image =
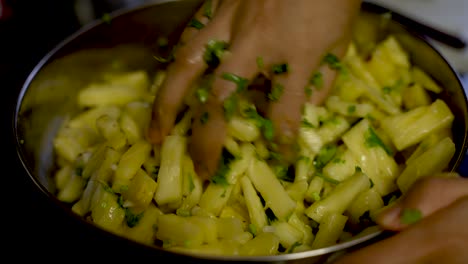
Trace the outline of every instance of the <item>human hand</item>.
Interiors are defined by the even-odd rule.
[[[449,264],[468,263],[468,179],[459,177],[430,177],[417,182],[400,201],[388,210],[379,215],[377,222],[382,228],[400,232],[388,238],[344,256],[333,264],[351,264],[355,263],[364,264],[371,263],[388,264],[443,263]],[[422,219],[412,224],[402,223],[402,216],[411,209],[413,213],[421,214]],[[443,176],[453,176],[446,174]]]
[[[340,58],[346,52],[351,36],[351,24],[360,7],[360,0],[297,0],[293,2],[281,0],[226,0],[222,1],[211,1],[213,15],[211,20],[203,15],[206,10],[204,5],[195,15],[200,29],[189,28],[182,35],[182,44],[175,53],[175,60],[168,68],[166,79],[159,91],[154,103],[151,123],[148,136],[153,143],[160,144],[173,127],[177,115],[184,103],[184,98],[189,92],[192,85],[209,68],[204,58],[207,43],[212,40],[226,42],[229,46],[228,53],[214,70],[214,78],[208,99],[194,114],[190,151],[200,177],[206,179],[213,175],[217,169],[226,134],[226,122],[222,103],[236,91],[236,83],[223,77],[227,73],[241,78],[249,83],[262,72],[272,83],[272,87],[281,87],[282,94],[269,102],[264,115],[272,121],[274,132],[274,140],[286,157],[300,125],[301,109],[306,100],[319,105],[328,94],[334,79],[336,72],[326,65],[321,64],[323,58],[328,52]],[[322,85],[310,85],[311,76],[318,73],[322,76]],[[272,68],[276,65],[287,65],[287,71],[280,74],[274,74]],[[210,117],[204,122],[199,121],[203,114]],[[262,68],[257,64],[260,57]],[[312,88],[306,92],[306,87]]]

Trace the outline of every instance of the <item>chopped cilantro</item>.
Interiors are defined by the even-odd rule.
[[[286,166],[278,164],[274,165],[273,164],[272,168],[277,178],[280,179],[285,178],[287,173],[288,169]]]
[[[228,186],[230,184],[229,183],[226,178],[226,174],[229,172],[230,168],[230,162],[236,158],[224,148],[223,149],[221,157],[218,167],[218,168],[215,174],[211,179],[212,182],[216,184],[224,186]]]
[[[273,151],[269,151],[269,155],[268,159],[270,160],[274,160],[281,161],[282,159],[282,155],[280,153]]]
[[[278,74],[287,73],[289,71],[289,67],[288,64],[284,63],[280,64],[274,65],[273,64],[272,69],[273,74]]]
[[[337,70],[341,67],[341,65],[340,61],[337,56],[331,53],[327,53],[323,59],[323,62],[329,65],[330,67],[331,68]]]
[[[302,119],[301,121],[301,125],[306,128],[315,128],[315,126],[306,119]]]
[[[277,174],[277,178],[283,181],[290,182],[294,182],[295,176],[295,170],[294,166],[291,165],[286,168],[285,166],[281,166],[284,168],[282,172],[281,170],[281,173]]]
[[[127,226],[131,227],[135,227],[143,216],[144,211],[138,214],[134,214],[129,208],[125,208],[125,217],[127,225]]]
[[[322,73],[319,72],[314,72],[310,78],[309,83],[317,88],[322,88],[323,86],[323,77]]]
[[[310,157],[302,155],[300,157],[299,155],[298,161],[303,161],[307,163],[311,162],[311,161]]]
[[[176,210],[176,214],[183,217],[187,217],[191,216],[191,214],[190,210],[179,208]]]
[[[210,93],[209,92],[207,88],[206,88],[203,87],[196,90],[196,96],[198,100],[202,103],[205,103],[208,99]]]
[[[326,176],[321,173],[316,173],[315,175],[321,178],[325,181],[333,184],[336,185],[340,183],[340,181],[334,179]]]
[[[168,63],[174,60],[174,56],[172,52],[167,58],[161,57],[162,56],[153,55],[153,58],[157,61],[161,63]]]
[[[345,67],[344,66],[340,61],[336,55],[329,53],[327,53],[324,57],[323,59],[323,63],[327,64],[331,69],[343,72],[345,71]]]
[[[356,111],[356,106],[354,105],[349,105],[347,109],[347,113],[350,114],[355,113]]]
[[[103,186],[104,191],[114,194],[115,193],[111,187],[105,183],[102,183],[102,188]]]
[[[195,189],[194,178],[193,180],[193,175],[190,175],[189,178],[189,191],[190,193]]]
[[[104,13],[101,18],[102,21],[107,24],[111,24],[112,19],[109,13]]]
[[[311,87],[310,86],[306,86],[304,89],[306,95],[309,99],[312,95],[313,91]]]
[[[206,123],[209,119],[209,113],[207,112],[205,112],[201,115],[200,120],[201,124],[206,124]]]
[[[274,136],[274,130],[272,121],[270,119],[264,118],[262,123],[262,127],[261,127],[263,132],[263,136],[268,140],[272,140]]]
[[[257,234],[257,228],[255,224],[250,223],[248,226],[248,231],[255,237]]]
[[[247,87],[249,82],[248,79],[238,76],[232,73],[223,73],[221,77],[225,80],[227,80],[235,83],[237,87],[236,92],[239,93],[240,93],[246,90]]]
[[[402,211],[400,219],[402,223],[407,225],[415,223],[422,219],[422,213],[420,210],[416,209],[408,208],[406,208]]]
[[[321,170],[327,163],[333,159],[337,151],[337,149],[336,145],[330,144],[321,148],[314,161],[314,166],[319,170]]]
[[[263,57],[259,57],[261,56],[257,57],[256,61],[257,65],[257,66],[261,71],[264,67],[264,64]]]
[[[244,110],[244,113],[247,118],[252,119],[256,122],[257,126],[260,128],[265,139],[270,140],[272,140],[274,136],[274,130],[272,121],[259,115],[255,109],[251,107]]]
[[[75,168],[75,174],[78,176],[82,176],[83,170],[84,170],[83,167],[79,167]]]
[[[312,197],[314,200],[315,201],[320,201],[321,199],[320,193],[318,192],[312,192]]]
[[[339,158],[335,158],[332,162],[336,164],[342,164],[346,163],[346,160],[341,159]]]
[[[225,118],[228,120],[230,120],[234,114],[237,108],[238,103],[238,99],[236,95],[234,94],[233,94],[228,97],[228,98],[224,100],[223,105]]]
[[[229,46],[227,42],[214,40],[210,40],[206,45],[206,47],[204,55],[204,59],[208,66],[214,68],[218,66],[223,55]]]
[[[294,249],[297,247],[302,245],[303,244],[298,241],[297,241],[292,245],[290,247],[287,251],[287,253],[293,253]]]
[[[355,166],[355,172],[362,172],[362,168],[359,166]]]
[[[365,136],[365,140],[366,146],[371,147],[376,147],[378,146],[383,148],[386,153],[390,156],[394,155],[393,154],[392,150],[387,146],[382,141],[372,127],[369,127],[369,128]]]
[[[390,94],[392,90],[392,87],[388,86],[385,86],[381,89],[383,89],[383,93],[386,94]]]
[[[211,19],[213,17],[212,2],[211,0],[206,0],[203,7],[203,15],[209,19]]]
[[[280,98],[284,91],[284,86],[278,83],[275,83],[272,88],[270,93],[268,95],[268,99],[272,101],[276,101]]]
[[[188,24],[188,27],[192,27],[198,29],[198,30],[203,28],[205,25],[201,22],[198,20],[194,18],[190,20]]]

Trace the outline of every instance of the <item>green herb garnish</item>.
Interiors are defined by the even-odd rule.
[[[112,19],[109,13],[104,13],[101,18],[102,21],[107,24],[111,24]]]
[[[236,92],[239,93],[240,93],[246,90],[249,82],[248,79],[241,77],[232,73],[223,73],[221,77],[225,80],[227,80],[235,83],[237,87]]]
[[[201,22],[198,20],[194,18],[190,20],[188,24],[188,27],[192,27],[198,29],[198,30],[202,29],[205,25]]]
[[[214,40],[210,40],[206,45],[206,47],[204,55],[204,59],[208,66],[214,68],[216,68],[219,64],[222,57],[224,53],[228,48],[229,46],[227,42],[223,41]]]
[[[209,118],[209,113],[207,112],[205,112],[201,115],[200,120],[201,124],[206,124],[208,122]]]
[[[355,113],[356,111],[356,106],[354,105],[349,105],[347,108],[347,113],[350,114]]]
[[[125,208],[125,216],[126,222],[128,227],[135,227],[143,216],[144,212],[144,211],[138,214],[134,214],[129,208]]]
[[[310,86],[306,86],[304,89],[306,95],[309,99],[312,95],[313,91],[311,87]]]
[[[268,95],[268,99],[272,101],[276,101],[280,98],[284,91],[284,86],[278,83],[275,83],[272,88],[270,93]]]
[[[365,140],[366,146],[371,147],[378,147],[376,146],[383,148],[386,153],[390,156],[394,155],[393,154],[393,151],[386,145],[383,142],[371,126],[369,128],[365,136]]]
[[[318,72],[314,72],[309,81],[309,83],[317,88],[322,88],[323,86],[323,77],[322,73]]]
[[[257,66],[261,71],[264,67],[264,64],[263,57],[259,57],[261,56],[257,57],[256,61],[257,65]]]
[[[202,103],[204,103],[208,100],[209,94],[209,92],[207,88],[200,88],[196,90],[196,96],[198,100]]]
[[[248,231],[255,237],[257,234],[257,228],[255,224],[250,223],[248,226]]]
[[[325,181],[330,183],[336,185],[340,183],[340,181],[334,179],[326,176],[321,173],[316,173],[315,175],[321,178]]]
[[[333,159],[337,151],[337,147],[334,145],[327,145],[323,147],[322,147],[316,157],[314,161],[314,166],[317,168],[315,169],[321,170],[327,163]]]
[[[270,140],[274,139],[274,129],[272,121],[269,119],[265,118],[258,114],[255,108],[249,108],[245,110],[244,109],[244,113],[247,118],[252,119],[256,122],[257,126],[260,128],[265,139]]]
[[[212,2],[211,0],[206,0],[203,7],[203,15],[209,19],[211,19],[213,17]]]
[[[287,73],[289,71],[289,67],[288,64],[284,63],[280,64],[274,65],[273,64],[272,69],[273,74],[278,74]]]
[[[336,70],[341,72],[345,72],[345,68],[336,55],[329,53],[328,53],[324,56],[323,61],[323,63],[327,64],[331,69]]]
[[[315,126],[310,122],[306,119],[302,119],[301,121],[301,125],[306,128],[315,128]]]
[[[421,211],[417,209],[406,208],[402,210],[401,217],[400,216],[401,223],[408,225],[415,223],[422,219],[423,216]]]
[[[211,179],[211,182],[225,187],[229,186],[229,182],[227,181],[226,176],[230,169],[230,163],[236,158],[230,153],[224,148],[223,147],[221,158],[219,163],[218,168],[215,174]]]
[[[233,94],[228,97],[228,98],[224,100],[223,105],[225,118],[228,120],[230,120],[234,114],[237,108],[238,102],[238,98],[236,94]]]

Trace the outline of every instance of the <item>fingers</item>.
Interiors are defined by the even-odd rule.
[[[272,76],[272,82],[271,93],[275,93],[275,90],[281,89],[283,91],[280,96],[276,96],[275,101],[270,98],[270,102],[268,116],[272,121],[274,130],[274,140],[278,143],[279,149],[286,161],[290,161],[294,157],[294,152],[291,147],[295,140],[301,119],[302,107],[306,99],[305,89],[310,72],[306,71],[297,64],[292,64],[290,68],[289,72]]]
[[[309,83],[311,90],[310,96],[308,96],[310,103],[317,105],[321,105],[326,99],[330,93],[333,88],[335,80],[338,74],[339,69],[332,69],[328,64],[323,64],[319,67],[317,72],[313,72],[309,79]],[[341,58],[345,55],[349,42],[349,38],[348,41],[338,42],[340,43],[329,52],[339,58]]]
[[[415,183],[405,197],[393,207],[379,215],[377,222],[383,227],[390,230],[402,230],[408,226],[401,221],[401,216],[404,209],[418,209],[424,218],[447,206],[459,199],[468,196],[468,179],[460,177],[455,173],[444,173],[435,177],[425,178]]]
[[[194,15],[182,33],[180,39],[180,44],[183,45],[190,41],[194,37],[196,36],[200,29],[204,28],[213,17],[219,5],[220,0],[205,0],[204,2]]]
[[[148,133],[148,140],[154,144],[160,144],[165,136],[170,133],[177,115],[183,105],[184,98],[189,91],[192,85],[203,73],[207,69],[207,65],[204,60],[205,45],[209,40],[214,39],[228,42],[230,37],[229,26],[233,10],[229,8],[220,7],[217,13],[218,15],[214,17],[212,23],[210,23],[185,45],[178,50],[173,63],[167,68],[167,76],[158,93],[153,104],[152,117]]]
[[[468,198],[465,196],[417,223],[409,227],[403,231],[391,237],[371,245],[338,259],[334,264],[355,264],[353,263],[366,264],[377,263],[382,264],[431,263],[466,263],[468,256],[466,249],[468,246],[468,233],[464,219],[468,219]]]
[[[255,57],[255,47],[250,44],[239,39],[230,50],[231,54],[222,62],[216,70],[210,97],[207,103],[202,105],[195,115],[192,130],[192,137],[190,143],[189,150],[194,162],[197,173],[202,179],[208,179],[215,174],[218,167],[223,146],[226,136],[226,111],[230,111],[225,107],[224,103],[230,96],[235,94],[240,85],[233,80],[226,77],[236,77],[241,78],[248,82],[254,78],[257,72]]]

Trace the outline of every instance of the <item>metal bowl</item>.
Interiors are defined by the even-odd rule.
[[[156,43],[159,36],[167,36],[170,44],[174,44],[196,8],[201,4],[201,0],[179,1],[162,0],[153,2],[136,8],[121,10],[111,14],[111,23],[104,21],[97,21],[83,28],[63,41],[45,56],[37,65],[24,83],[18,98],[14,118],[14,134],[16,138],[17,151],[24,168],[38,189],[84,225],[92,229],[99,229],[73,213],[55,197],[55,188],[51,177],[54,164],[52,141],[58,128],[66,115],[78,110],[73,100],[79,89],[89,83],[102,71],[113,69],[118,70],[145,69],[151,72],[163,66],[152,57],[158,51]],[[362,39],[363,34],[358,27],[355,31],[356,39],[362,41],[377,41],[392,33],[410,54],[412,62],[424,70],[445,87],[440,96],[446,101],[454,114],[453,133],[456,151],[450,163],[450,170],[456,171],[463,159],[468,147],[468,107],[467,98],[458,76],[450,64],[425,38],[401,24],[397,13],[371,3],[363,2],[360,20],[366,23],[366,30],[372,30],[372,39]],[[273,256],[243,257],[196,256],[188,254],[169,252],[162,248],[145,245],[117,237],[104,231],[100,233],[131,244],[133,248],[149,250],[155,254],[173,257],[182,257],[192,262],[221,260],[276,263],[327,263],[338,255],[357,249],[382,238],[387,234],[381,231],[377,231],[347,242],[325,248],[304,252]]]

